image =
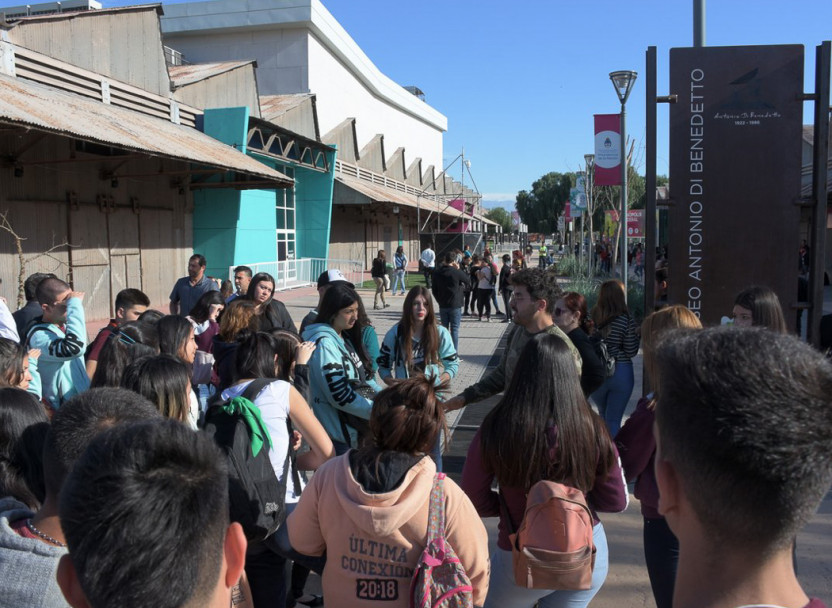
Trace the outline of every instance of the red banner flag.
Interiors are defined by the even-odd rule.
[[[595,173],[594,184],[600,186],[621,185],[621,171],[620,162],[621,153],[620,114],[609,114],[599,115],[595,114],[594,118],[595,126]]]

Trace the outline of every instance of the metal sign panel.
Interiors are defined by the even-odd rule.
[[[799,210],[795,203],[800,194],[802,102],[804,51],[801,45],[680,48],[670,50],[670,89],[679,99],[670,109],[670,178],[669,301],[689,306],[705,323],[718,323],[722,316],[731,314],[735,294],[751,284],[767,285],[776,291],[789,319],[789,306],[796,300],[797,266],[794,252],[798,242]]]

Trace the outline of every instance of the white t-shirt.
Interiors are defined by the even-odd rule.
[[[282,478],[285,460],[289,446],[289,436],[286,422],[289,416],[289,392],[290,384],[281,380],[276,380],[267,385],[253,401],[260,411],[261,416],[272,441],[272,447],[269,453],[269,457],[278,481]],[[287,472],[286,494],[285,501],[293,504],[299,500],[299,494],[295,494],[293,481],[293,468],[290,460]],[[223,391],[222,396],[224,400],[240,396],[244,393],[251,381],[247,381],[230,387]],[[301,490],[303,485],[301,480]]]
[[[482,276],[478,282],[478,288],[481,289],[493,290],[494,286],[491,282],[491,278],[494,274],[494,270],[492,266],[488,264],[484,264],[480,269]]]

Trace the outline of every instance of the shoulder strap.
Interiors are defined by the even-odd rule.
[[[507,503],[504,496],[498,488],[498,496],[502,513],[503,513],[504,518],[507,525],[509,534],[514,534],[516,531],[514,524],[511,518]]]
[[[427,545],[439,538],[444,538],[445,534],[445,509],[444,486],[444,478],[447,476],[443,473],[436,473],[431,491],[429,507],[428,530]]]
[[[247,399],[253,403],[261,391],[269,384],[278,380],[277,378],[257,378],[249,384],[240,396]]]

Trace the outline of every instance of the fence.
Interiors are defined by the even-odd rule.
[[[299,258],[301,259],[280,261],[244,264],[252,269],[253,274],[264,272],[274,277],[275,281],[275,291],[281,291],[316,284],[320,274],[329,269],[340,269],[347,280],[356,285],[363,283],[364,279],[364,271],[363,264],[357,261],[316,258]],[[235,266],[229,266],[229,277],[233,282],[234,270]]]

